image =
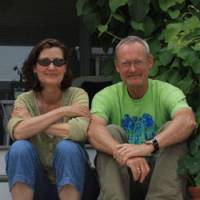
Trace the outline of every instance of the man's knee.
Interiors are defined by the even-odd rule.
[[[160,151],[160,156],[167,156],[167,157],[169,156],[171,158],[176,157],[176,158],[181,156],[187,153],[188,149],[187,144],[187,142],[181,142],[183,143],[179,143],[172,145],[171,145],[165,148]]]
[[[107,128],[109,132],[115,140],[116,140],[120,143],[123,143],[128,141],[127,135],[126,134],[124,130],[120,126],[112,124],[111,124],[107,126]]]
[[[184,196],[185,190],[185,180],[182,179],[178,176],[177,171],[177,167],[178,161],[181,156],[187,152],[187,147],[186,143],[178,143],[180,144],[175,144],[168,147],[164,149],[162,149],[158,155],[151,180],[150,183],[149,188],[146,199],[150,200],[152,199],[156,199],[154,200],[165,198],[170,195],[170,199],[183,199],[182,196]]]

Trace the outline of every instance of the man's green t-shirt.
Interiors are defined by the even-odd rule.
[[[163,124],[171,119],[174,113],[178,110],[182,108],[189,108],[185,96],[181,90],[174,86],[168,83],[156,80],[149,79],[148,89],[145,95],[141,98],[136,100],[130,97],[127,90],[127,86],[122,82],[113,85],[105,88],[96,94],[93,99],[92,104],[92,113],[96,115],[105,119],[108,124],[115,124],[121,126],[126,132],[128,136],[128,143],[139,144],[144,143],[144,141],[148,140],[154,137],[159,129]]]

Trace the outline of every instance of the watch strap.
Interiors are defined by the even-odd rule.
[[[150,145],[149,144],[153,145],[154,149],[152,153],[154,154],[155,153],[158,151],[159,151],[160,147],[159,148],[159,144],[156,138],[151,139],[153,140],[149,140],[144,143],[146,144]]]
[[[158,152],[160,148],[159,145],[159,144],[156,138],[153,138],[152,141],[152,143],[154,147],[154,149],[152,153],[154,153]]]

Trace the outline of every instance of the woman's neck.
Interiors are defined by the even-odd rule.
[[[59,91],[58,89],[52,90],[54,89],[45,89],[41,91],[38,95],[39,99],[46,104],[50,105],[60,103],[60,102],[62,98],[62,92],[59,88]]]

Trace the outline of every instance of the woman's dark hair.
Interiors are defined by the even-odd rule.
[[[28,57],[25,61],[22,67],[22,75],[23,83],[25,87],[26,90],[32,90],[40,92],[43,89],[35,73],[34,72],[34,68],[37,62],[39,56],[42,50],[43,51],[45,49],[56,47],[60,48],[62,50],[64,58],[65,59],[67,64],[69,63],[68,60],[69,53],[67,48],[63,43],[56,39],[50,38],[49,38],[41,41],[33,47]],[[70,69],[69,66],[68,66],[60,87],[62,91],[66,90],[67,88],[71,86],[72,78],[72,74]]]

